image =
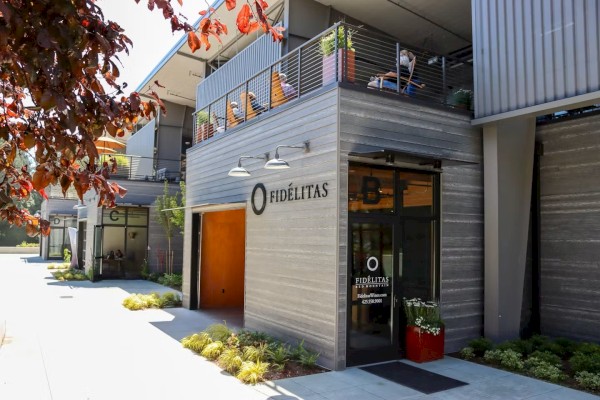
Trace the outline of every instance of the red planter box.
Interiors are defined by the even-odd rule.
[[[444,328],[442,328],[440,334],[436,336],[422,331],[419,327],[411,326],[406,326],[406,356],[409,360],[420,363],[440,359],[444,357]]]

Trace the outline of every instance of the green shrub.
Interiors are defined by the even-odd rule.
[[[240,341],[238,336],[236,333],[232,332],[228,339],[226,343],[228,347],[234,347],[239,348],[240,346]]]
[[[246,361],[242,363],[242,364],[238,373],[237,378],[243,382],[251,384],[255,384],[264,380],[264,376],[268,370],[269,364],[264,362],[259,361],[255,362],[250,361]]]
[[[87,277],[82,271],[73,269],[66,270],[57,270],[51,273],[54,278],[60,281],[68,281],[75,280],[79,281],[88,279]],[[55,268],[62,268],[63,263],[56,266],[55,264]],[[50,268],[50,266],[47,267]]]
[[[262,361],[266,359],[268,346],[265,342],[256,346],[247,346],[243,348],[243,360],[246,361],[254,361],[252,362]]]
[[[512,350],[522,355],[527,355],[533,353],[533,345],[531,341],[525,340],[517,339],[519,340],[506,341],[498,345],[495,349],[502,350]]]
[[[600,353],[586,353],[577,351],[569,360],[571,368],[577,372],[581,372],[586,371],[592,373],[600,373]]]
[[[218,364],[229,373],[234,374],[239,370],[243,362],[242,358],[242,354],[239,349],[235,348],[226,348],[221,354],[218,359]]]
[[[268,360],[274,364],[279,365],[285,365],[285,363],[289,361],[290,354],[289,353],[289,347],[283,344],[279,344],[273,349],[268,349],[267,354]]]
[[[489,362],[498,364],[510,370],[514,370],[519,371],[523,369],[524,365],[521,354],[511,349],[502,350],[496,349],[498,350],[488,350],[484,355],[484,359]]]
[[[562,359],[558,356],[548,351],[543,351],[535,350],[530,356],[530,358],[535,358],[555,366],[560,367],[562,366]]]
[[[39,247],[39,243],[38,242],[32,243],[34,242],[30,242],[22,241],[21,243],[16,245],[16,247],[24,248]]]
[[[147,295],[145,294],[134,294],[127,297],[122,302],[123,306],[131,310],[141,310],[149,308],[160,308],[177,306],[181,305],[181,300],[178,294],[169,292],[162,295],[156,292],[154,292]]]
[[[217,341],[226,342],[229,338],[233,332],[227,327],[226,323],[221,324],[213,324],[208,327],[205,331],[209,334],[213,341]]]
[[[305,352],[305,353],[300,356],[299,363],[303,366],[309,368],[314,368],[319,357],[320,353],[316,353],[308,351]]]
[[[69,249],[65,248],[63,251],[63,259],[65,263],[70,263],[71,261],[71,256],[72,258],[71,252]]]
[[[239,343],[241,347],[250,346],[257,346],[263,343],[270,343],[275,342],[273,338],[267,334],[263,332],[252,331],[246,330],[241,330],[238,334]]]
[[[181,342],[184,348],[187,348],[197,353],[201,353],[204,348],[209,344],[213,342],[209,335],[205,332],[199,332],[201,333],[194,334],[181,339]]]
[[[600,391],[600,374],[596,373],[596,374],[585,371],[580,371],[575,376],[576,381],[584,388],[589,390],[593,390]]]
[[[214,342],[207,344],[204,348],[201,353],[202,356],[210,360],[214,360],[218,358],[223,351],[224,349],[224,344],[220,341],[214,341]]]
[[[580,353],[592,355],[590,354],[600,354],[600,345],[594,343],[584,342],[576,346],[576,347],[575,351]]]
[[[183,279],[181,274],[174,274],[176,273],[171,274],[165,273],[165,274],[157,279],[157,283],[179,290],[181,290],[182,284]]]
[[[475,353],[472,347],[466,347],[462,349],[461,348],[460,353],[461,357],[466,360],[472,359],[475,357]]]
[[[530,374],[537,378],[546,380],[554,382],[558,382],[566,379],[566,375],[562,372],[560,368],[548,362],[536,357],[530,357],[524,364]],[[547,354],[553,355],[549,353]]]
[[[578,343],[572,340],[564,338],[558,338],[554,340],[554,343],[562,348],[562,354],[558,354],[555,352],[552,352],[563,358],[572,356],[577,349],[578,347]]]
[[[474,352],[477,356],[482,356],[488,351],[493,349],[494,347],[493,343],[491,340],[482,337],[482,338],[475,339],[470,341],[468,345],[468,346],[472,348]]]

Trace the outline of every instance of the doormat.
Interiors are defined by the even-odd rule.
[[[469,384],[464,382],[438,374],[400,362],[388,363],[365,367],[361,367],[360,369],[380,377],[408,387],[426,394],[430,394],[451,389]]]

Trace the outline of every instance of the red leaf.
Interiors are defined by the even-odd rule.
[[[208,39],[208,34],[206,33],[201,33],[200,38],[202,44],[204,44],[205,48],[205,50],[209,50],[211,46],[211,45]]]
[[[194,32],[188,32],[188,45],[192,53],[201,48],[201,44],[200,41],[197,36]]]
[[[203,16],[207,14],[207,11],[205,10],[203,10],[199,12],[199,15]]]
[[[48,197],[44,189],[41,189],[38,191],[41,196],[46,200],[48,200]]]
[[[236,21],[237,26],[239,31],[244,34],[248,34],[250,31],[250,25],[251,9],[248,4],[244,4],[238,14]]]
[[[229,11],[233,10],[236,6],[236,0],[226,0],[226,6],[228,11]]]
[[[182,6],[183,6],[183,0],[178,0],[179,5]]]

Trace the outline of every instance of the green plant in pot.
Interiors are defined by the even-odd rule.
[[[463,89],[458,89],[452,93],[451,98],[451,105],[456,106],[454,107],[462,108],[470,110],[472,105],[473,94],[471,90]]]
[[[335,50],[335,41],[336,33],[337,31],[338,43],[338,49],[345,49],[354,52],[355,50],[353,47],[352,39],[353,31],[349,29],[344,26],[340,26],[335,30],[331,31],[330,33],[325,36],[321,38],[320,45],[320,51],[323,56],[328,56],[332,54]],[[346,28],[347,30],[347,35],[345,35]]]
[[[336,56],[339,57],[338,63],[337,80],[342,80],[350,82],[354,82],[355,78],[355,51],[352,40],[353,31],[345,26],[339,26],[328,34],[322,37],[320,41],[320,52],[323,56],[323,86],[336,81],[336,73],[335,69],[336,61]],[[336,36],[337,38],[337,47],[338,51],[337,55],[335,54],[336,44]]]
[[[212,118],[210,118],[209,113],[205,111],[198,111],[196,114],[196,143],[207,139],[213,136],[214,132],[214,128],[212,125]]]

